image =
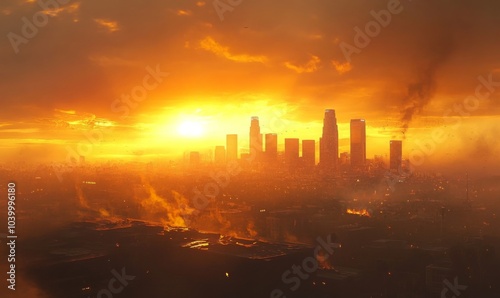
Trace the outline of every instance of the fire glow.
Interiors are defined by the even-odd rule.
[[[346,210],[347,214],[352,214],[361,216],[370,217],[371,217],[370,213],[365,209],[350,209],[350,208]]]

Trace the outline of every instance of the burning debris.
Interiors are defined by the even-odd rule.
[[[146,197],[136,198],[140,201],[140,205],[142,208],[142,216],[151,220],[158,220],[166,226],[182,227],[186,227],[188,226],[184,218],[194,213],[195,209],[189,206],[188,200],[178,192],[171,191],[169,196],[165,198],[157,194],[156,190],[147,182],[143,183],[146,193]]]
[[[369,211],[365,209],[352,209],[348,208],[346,211],[347,214],[359,215],[360,216],[371,217],[371,215]]]

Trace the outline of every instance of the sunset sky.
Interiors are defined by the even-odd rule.
[[[65,0],[66,4],[44,10],[36,1],[7,0],[0,3],[0,91],[0,161],[65,161],[68,147],[77,148],[79,143],[89,143],[85,133],[99,139],[86,156],[89,161],[116,158],[147,160],[154,157],[179,158],[188,150],[208,151],[217,145],[225,145],[226,133],[239,133],[241,149],[247,148],[250,116],[260,116],[262,133],[278,132],[280,145],[284,138],[320,139],[324,109],[335,108],[339,125],[340,152],[349,151],[349,120],[363,117],[367,124],[367,156],[388,155],[389,139],[405,139],[402,153],[406,159],[413,150],[422,150],[418,144],[432,140],[432,132],[440,128],[444,135],[431,153],[426,155],[425,165],[465,166],[472,169],[497,173],[500,156],[500,1],[426,0],[401,1],[399,13],[391,15],[391,21],[371,38],[368,45],[346,59],[341,44],[355,45],[355,27],[363,28],[375,18],[370,12],[384,11],[393,0],[340,0],[280,1],[244,0],[220,16],[212,1]],[[147,81],[148,90],[145,98],[128,106],[122,102],[122,97],[140,89]],[[464,98],[475,96],[479,85],[483,99],[466,102],[478,104],[465,115],[453,110],[464,105]],[[43,23],[45,15],[47,21],[30,37],[23,36],[25,21]],[[479,75],[494,82],[486,86],[478,79]],[[150,73],[160,71],[156,81]],[[59,3],[47,0],[41,3]]]

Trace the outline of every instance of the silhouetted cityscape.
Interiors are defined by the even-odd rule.
[[[492,0],[473,1],[329,0],[299,1],[230,0],[162,1],[0,0],[0,64],[0,271],[4,272],[0,288],[1,298],[500,298],[500,2]]]
[[[252,169],[258,169],[281,168],[286,169],[290,172],[307,169],[309,174],[312,170],[320,171],[323,175],[339,175],[343,171],[367,171],[380,170],[380,159],[383,154],[367,160],[366,155],[366,119],[351,119],[350,124],[350,152],[342,152],[339,160],[339,139],[337,122],[334,109],[327,109],[324,116],[322,137],[318,140],[302,140],[295,138],[284,138],[284,151],[278,151],[279,134],[273,133],[262,134],[258,116],[252,116],[250,120],[249,137],[248,142],[249,146],[248,150],[239,150],[238,134],[226,134],[226,147],[220,145],[216,146],[213,152],[213,156],[204,156],[204,163],[222,165],[226,163],[240,159],[252,164]],[[388,152],[390,157],[388,170],[395,174],[406,174],[409,169],[409,160],[403,160],[402,140],[391,140],[388,145]],[[189,155],[189,164],[199,167],[201,153],[193,150]],[[319,162],[316,161],[316,156],[319,156]]]

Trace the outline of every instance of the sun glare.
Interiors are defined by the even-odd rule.
[[[202,135],[203,133],[203,126],[201,122],[190,120],[185,120],[180,124],[178,128],[178,132],[181,136],[188,137],[198,137]]]

